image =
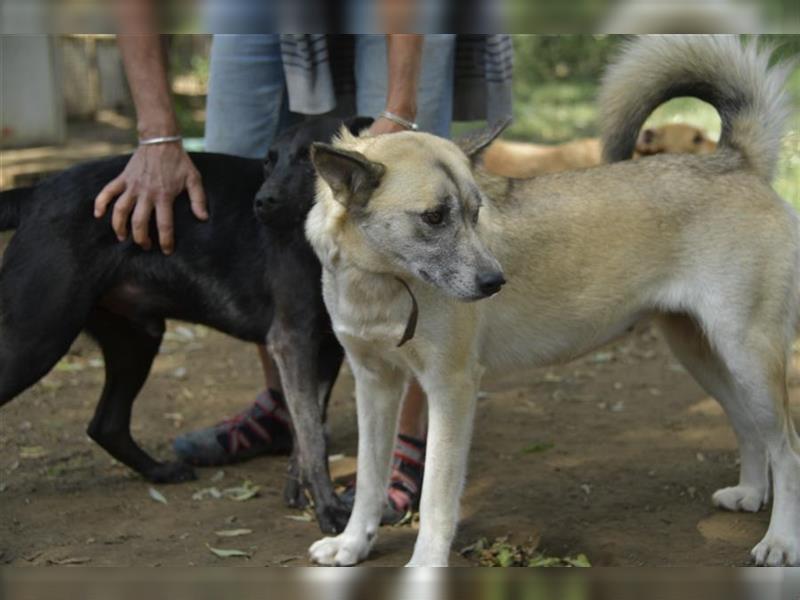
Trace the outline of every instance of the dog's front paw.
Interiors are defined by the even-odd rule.
[[[800,540],[796,531],[793,535],[776,535],[768,532],[762,541],[753,548],[751,554],[756,564],[760,566],[800,566]]]
[[[185,463],[179,462],[166,462],[158,465],[151,470],[146,475],[147,479],[152,482],[161,484],[166,483],[179,483],[188,481],[192,481],[197,479],[194,469]]]
[[[713,504],[718,507],[726,510],[733,511],[758,512],[767,503],[766,490],[753,486],[737,485],[739,486],[729,487],[718,490],[713,494],[712,499]]]
[[[352,566],[364,560],[369,553],[370,545],[366,538],[361,539],[343,534],[335,537],[324,538],[314,543],[309,550],[309,555],[313,563],[329,566]]]

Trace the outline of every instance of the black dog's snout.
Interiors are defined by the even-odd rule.
[[[498,292],[506,282],[503,273],[498,271],[481,274],[477,276],[477,285],[481,293],[485,296],[490,296]]]
[[[265,208],[270,205],[274,205],[278,200],[272,195],[270,194],[256,195],[255,202],[255,209],[260,210],[266,209]]]

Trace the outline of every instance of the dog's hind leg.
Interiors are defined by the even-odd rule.
[[[145,331],[127,319],[102,309],[95,309],[91,315],[86,330],[98,341],[104,356],[106,381],[95,414],[88,427],[88,435],[115,458],[156,484],[193,480],[195,476],[191,466],[178,462],[158,463],[136,444],[130,433],[131,409],[136,397],[146,380],[161,342],[161,336]],[[163,321],[159,325],[163,330]]]
[[[741,393],[726,366],[709,344],[707,338],[694,320],[686,315],[673,314],[660,317],[659,324],[668,343],[675,356],[703,388],[722,405],[731,423],[737,439],[740,453],[740,473],[738,485],[717,490],[711,498],[715,505],[731,511],[759,511],[769,500],[769,472],[766,446],[761,436],[745,410],[743,399],[735,396]]]
[[[334,566],[347,566],[356,564],[366,558],[376,538],[389,483],[391,454],[396,434],[399,407],[406,375],[386,362],[365,347],[357,355],[349,353],[350,364],[356,381],[356,396],[358,423],[358,458],[355,501],[353,511],[345,529],[340,535],[319,540],[309,548],[310,559],[319,564]]]
[[[739,321],[750,324],[741,332],[711,332],[713,344],[730,373],[737,389],[734,399],[766,447],[773,483],[773,502],[769,528],[764,538],[753,549],[752,554],[757,564],[775,566],[800,566],[800,442],[790,412],[786,374],[786,365],[789,352],[790,341],[785,324],[788,320],[777,310],[764,316],[766,301],[759,307],[762,312],[751,319]],[[731,321],[718,321],[720,326],[728,325]]]
[[[292,319],[279,314],[272,325],[267,338],[269,350],[279,368],[284,393],[291,417],[294,437],[294,446],[289,471],[289,477],[284,495],[287,502],[297,504],[301,503],[305,486],[309,487],[313,497],[315,511],[320,529],[325,533],[336,533],[343,530],[350,513],[335,493],[329,474],[323,416],[324,412],[323,397],[326,399],[335,378],[331,373],[334,366],[337,372],[344,355],[340,347],[332,349],[322,345],[322,334],[300,324],[308,322],[308,318]]]
[[[71,345],[80,333],[91,304],[84,289],[77,289],[77,283],[66,278],[62,272],[53,272],[52,265],[58,262],[26,263],[13,255],[21,251],[12,241],[6,253],[6,263],[0,273],[0,407],[10,401],[45,376],[68,351]]]

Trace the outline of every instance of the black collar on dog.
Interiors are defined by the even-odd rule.
[[[405,330],[401,339],[397,346],[400,347],[413,338],[415,333],[418,317],[419,310],[417,301],[409,286],[405,281],[398,277],[395,278],[401,283],[408,293],[412,302],[412,307],[408,319]]]

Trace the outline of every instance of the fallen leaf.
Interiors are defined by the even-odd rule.
[[[177,326],[175,329],[175,333],[179,336],[187,340],[191,340],[195,339],[195,335],[193,331],[189,328],[185,326]]]
[[[580,554],[574,558],[566,557],[564,560],[565,562],[574,567],[578,567],[582,568],[591,567],[591,565],[586,555],[584,554]]]
[[[25,447],[21,447],[19,455],[21,459],[37,459],[45,457],[48,453],[46,449],[41,446],[27,446]]]
[[[230,530],[223,530],[215,531],[215,535],[228,538],[235,537],[252,534],[254,532],[250,529],[232,529]]]
[[[77,372],[81,371],[85,369],[85,365],[80,362],[74,361],[67,359],[63,359],[57,363],[54,370],[60,372]]]
[[[83,564],[87,563],[91,561],[91,557],[70,557],[62,559],[48,559],[47,562],[51,564],[60,566],[71,565]]]
[[[222,495],[230,499],[237,501],[243,501],[248,500],[257,496],[261,487],[253,484],[250,480],[245,480],[242,485],[223,489],[222,491]]]
[[[604,363],[611,362],[614,358],[613,352],[597,352],[590,358],[590,362],[595,363]]]
[[[192,494],[192,499],[198,501],[205,499],[206,497],[210,497],[216,499],[222,498],[222,494],[217,487],[209,487],[198,490]]]
[[[151,486],[148,491],[149,491],[149,496],[155,501],[166,505],[168,502],[165,496],[160,492]]]
[[[285,515],[284,517],[288,519],[303,522],[310,522],[313,520],[312,516],[308,513],[304,513],[300,515]]]
[[[561,559],[554,557],[548,557],[541,555],[528,562],[528,567],[550,567],[559,566],[561,562]]]
[[[206,543],[206,547],[215,555],[220,558],[240,557],[249,558],[251,557],[251,554],[242,550],[234,549],[221,549],[213,547]]]
[[[522,452],[527,454],[543,452],[551,449],[554,447],[554,443],[550,442],[537,442],[523,448]]]

